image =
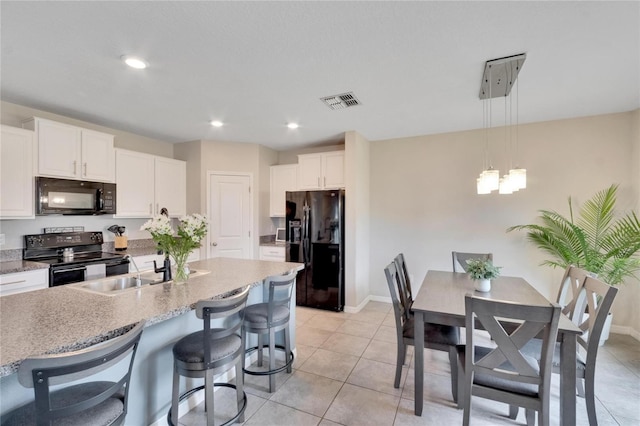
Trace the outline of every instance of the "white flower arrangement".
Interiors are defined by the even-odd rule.
[[[176,235],[175,235],[169,218],[163,215],[156,216],[144,223],[140,229],[148,231],[157,245],[158,249],[173,257],[179,271],[184,267],[187,258],[191,251],[201,246],[201,242],[207,234],[207,220],[206,216],[197,214],[180,217]]]

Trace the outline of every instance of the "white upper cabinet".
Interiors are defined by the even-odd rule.
[[[107,134],[90,130],[83,129],[81,132],[81,143],[82,163],[81,178],[84,180],[115,182],[115,161],[114,136]]]
[[[270,217],[285,217],[285,203],[286,199],[285,195],[286,191],[296,191],[298,188],[297,182],[298,166],[295,164],[291,164],[287,165],[279,165],[271,166],[270,171]]]
[[[127,150],[116,149],[116,217],[151,217],[154,213],[154,179],[154,156]]]
[[[168,212],[171,217],[180,217],[186,215],[186,162],[162,157],[155,157],[155,192],[156,214],[159,214],[162,207],[167,208]]]
[[[162,207],[167,208],[171,217],[179,217],[186,214],[186,162],[127,150],[116,149],[117,217],[151,217],[160,213]]]
[[[36,117],[24,123],[24,127],[35,131],[38,150],[38,163],[37,171],[38,175],[72,179],[111,182],[115,182],[114,154],[114,136],[62,123]]]
[[[35,141],[33,131],[2,125],[1,127],[0,146],[0,219],[19,218],[34,218],[34,187],[33,158]]]
[[[344,151],[331,152],[311,154],[298,155],[298,189],[303,190],[332,189],[341,188],[345,187],[344,180]]]

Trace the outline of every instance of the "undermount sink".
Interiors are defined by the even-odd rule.
[[[113,277],[102,278],[97,280],[87,281],[75,284],[69,284],[67,287],[94,293],[112,296],[120,294],[128,290],[145,287],[145,286],[162,283],[163,274],[151,271],[147,271],[139,274],[135,273]],[[190,270],[190,278],[206,274],[210,272],[205,270]],[[138,278],[140,282],[138,285]]]
[[[85,283],[82,287],[95,291],[102,292],[107,292],[121,290],[138,286],[137,282],[138,278],[135,276],[127,276]],[[140,285],[150,284],[153,280],[142,278],[140,278]]]

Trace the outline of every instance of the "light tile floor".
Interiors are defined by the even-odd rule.
[[[446,425],[462,423],[462,411],[455,408],[451,395],[448,356],[443,352],[425,350],[425,387],[423,416],[417,417],[413,412],[414,373],[413,366],[413,348],[410,348],[399,389],[393,388],[396,344],[394,319],[391,304],[371,302],[358,314],[337,313],[300,307],[296,307],[297,353],[292,374],[278,373],[276,393],[268,394],[267,378],[245,375],[245,389],[249,399],[244,419],[246,425]],[[599,349],[596,384],[597,410],[599,425],[640,425],[640,343],[629,336],[612,334],[606,344]],[[506,405],[478,398],[473,398],[471,425],[494,425],[525,424],[523,409],[515,422],[505,417],[509,409]],[[224,388],[216,392],[216,419],[221,422],[230,417],[235,407],[234,391]],[[206,425],[202,404],[181,417],[180,424],[186,426]],[[552,412],[551,425],[558,425],[558,376],[553,374]],[[577,409],[578,425],[588,424],[584,399],[578,398]]]

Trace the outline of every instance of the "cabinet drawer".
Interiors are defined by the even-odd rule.
[[[48,269],[39,269],[41,270],[28,271],[16,273],[0,275],[0,296],[19,293],[41,289],[48,288]]]
[[[260,260],[282,261],[283,263],[285,260],[285,247],[265,246],[260,246]]]

